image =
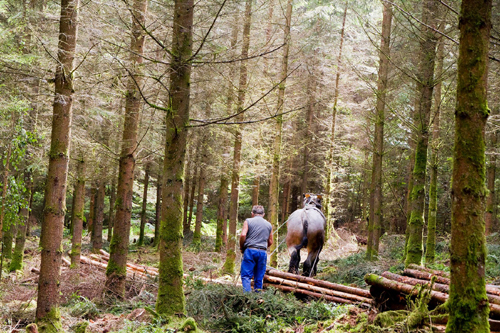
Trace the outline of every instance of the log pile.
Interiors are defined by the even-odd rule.
[[[446,273],[438,271],[433,271],[414,265],[404,271],[402,275],[395,274],[390,272],[384,272],[381,276],[374,274],[367,274],[365,277],[366,284],[372,285],[370,291],[374,298],[377,305],[383,308],[392,310],[401,309],[401,305],[406,303],[406,295],[411,295],[415,296],[418,294],[417,285],[429,287],[433,277],[435,282],[432,286],[430,306],[442,304],[449,298],[449,289],[450,281]],[[492,286],[487,286],[486,289],[490,307],[490,325],[494,331],[500,331],[500,322],[493,319],[500,319],[500,290]]]
[[[373,303],[370,292],[366,290],[342,285],[288,273],[282,272],[275,269],[268,269],[264,277],[264,288],[271,287],[287,292],[292,292],[295,294],[305,295],[337,303],[357,304],[366,307],[370,307]]]

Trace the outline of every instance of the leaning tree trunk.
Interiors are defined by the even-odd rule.
[[[77,37],[78,15],[79,0],[61,0],[61,8],[58,53],[58,63],[56,67],[55,82],[55,96],[53,106],[53,112],[51,142],[45,194],[45,202],[41,236],[41,261],[38,288],[36,319],[40,332],[56,332],[62,330],[58,305],[60,276],[60,269],[62,258],[62,242],[66,204],[66,192],[71,133],[72,106],[74,89],[73,84],[73,66]]]
[[[339,93],[340,67],[341,66],[343,43],[344,40],[345,24],[348,6],[348,0],[346,0],[346,4],[344,12],[341,32],[339,50],[337,61],[337,69],[334,96],[334,103],[332,111],[332,120],[328,159],[327,163],[328,166],[326,171],[327,175],[327,178],[325,182],[325,195],[324,214],[326,218],[326,223],[325,238],[328,239],[333,229],[333,221],[331,217],[332,186],[334,167],[335,130],[337,109],[337,105]]]
[[[440,115],[442,79],[436,84],[434,96],[434,105],[433,128],[432,145],[430,167],[429,205],[428,221],[427,226],[427,236],[425,260],[426,265],[434,262],[435,256],[436,235],[437,209],[438,198],[437,193],[438,158],[438,154],[440,143]],[[441,77],[443,73],[444,49],[444,38],[440,37],[438,48],[438,62],[436,68],[437,77]]]
[[[71,268],[78,268],[80,261],[83,226],[84,212],[85,184],[85,171],[86,163],[82,155],[77,161],[76,180],[74,195],[72,214],[72,224],[73,228],[72,233],[72,249],[70,253],[71,261]]]
[[[141,213],[140,232],[138,243],[138,246],[143,246],[144,244],[144,237],[145,237],[144,233],[146,221],[147,205],[147,200],[149,181],[150,165],[151,164],[147,163],[145,169],[144,184],[143,197]]]
[[[292,13],[293,9],[292,0],[288,0],[285,17],[284,40],[284,48],[281,66],[280,83],[278,93],[278,100],[276,114],[277,114],[274,131],[275,135],[273,144],[272,169],[269,192],[269,200],[270,220],[274,233],[274,241],[270,248],[271,253],[270,262],[270,267],[277,267],[278,263],[276,250],[279,243],[278,234],[278,219],[279,213],[278,209],[279,201],[279,185],[280,165],[281,155],[283,112],[285,95],[286,79],[288,75],[288,62],[291,39],[291,33],[290,35]]]
[[[373,147],[372,170],[370,194],[370,207],[366,258],[370,260],[378,258],[379,242],[382,220],[382,168],[384,135],[385,109],[388,82],[390,47],[390,40],[392,21],[392,4],[384,2],[381,43],[379,55],[380,62],[376,96],[377,96]]]
[[[423,4],[422,20],[425,25],[422,26],[422,40],[420,45],[419,72],[417,85],[418,95],[418,105],[415,114],[415,125],[417,130],[415,156],[415,165],[413,171],[413,182],[412,191],[410,197],[411,205],[411,213],[408,228],[408,242],[406,248],[406,256],[405,265],[414,264],[421,264],[423,251],[423,233],[425,201],[425,190],[427,159],[429,124],[432,102],[434,83],[434,72],[436,53],[436,47],[437,39],[436,35],[438,3],[436,0],[426,0]]]
[[[484,216],[486,191],[485,184],[485,126],[489,113],[487,102],[487,76],[489,44],[490,40],[492,0],[462,0],[459,26],[460,32],[457,91],[457,102],[455,114],[455,141],[453,157],[452,190],[452,222],[450,255],[451,263],[450,296],[448,301],[449,317],[446,332],[450,333],[473,332],[489,332],[488,320],[489,308],[485,285],[485,269],[486,249]]]
[[[233,160],[232,175],[229,220],[229,228],[227,252],[226,259],[223,268],[224,272],[232,274],[234,271],[236,255],[236,230],[238,214],[239,183],[240,175],[240,167],[242,144],[242,134],[240,126],[236,124],[235,133],[234,151]],[[241,61],[240,68],[240,75],[238,96],[237,103],[237,111],[239,114],[236,118],[237,123],[243,121],[243,110],[245,101],[247,84],[247,74],[248,70],[246,61]],[[250,40],[251,15],[252,1],[246,0],[242,47],[241,54],[241,59],[247,59],[249,50]]]
[[[132,15],[131,40],[131,61],[130,76],[126,92],[125,115],[122,140],[122,145],[119,162],[119,172],[117,188],[117,199],[114,231],[110,247],[110,258],[108,262],[106,274],[106,290],[120,298],[124,297],[125,291],[126,268],[129,243],[135,163],[135,157],[137,145],[137,133],[141,103],[140,89],[142,85],[143,79],[141,68],[145,34],[142,28],[145,24],[145,17],[147,9],[147,0],[134,0],[131,10]]]
[[[169,105],[166,117],[166,144],[164,166],[165,187],[163,188],[162,215],[159,250],[160,254],[158,295],[156,305],[156,309],[159,314],[166,315],[185,313],[185,303],[183,285],[182,245],[183,231],[183,225],[182,198],[186,148],[187,142],[187,125],[189,121],[189,107],[193,22],[194,0],[175,0],[173,29],[172,52],[169,97]]]

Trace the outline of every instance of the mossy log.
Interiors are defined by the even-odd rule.
[[[270,269],[266,271],[267,275],[300,282],[333,290],[337,290],[343,292],[360,296],[371,299],[371,295],[369,291],[364,289],[352,287],[347,286],[330,282],[311,278],[290,273],[282,272],[275,269]]]
[[[342,298],[352,300],[350,301],[370,304],[374,303],[372,299],[335,290],[320,287],[308,284],[276,277],[268,275],[264,275],[264,280],[273,284],[281,285],[285,285],[318,293]]]
[[[287,292],[291,292],[295,294],[300,294],[309,296],[322,299],[333,302],[337,303],[348,304],[357,304],[361,306],[367,307],[371,307],[371,305],[366,303],[358,303],[354,301],[347,299],[342,298],[311,291],[292,287],[288,286],[272,284],[268,283],[264,283],[262,287],[267,288],[271,287]]]
[[[370,285],[379,287],[383,289],[397,291],[401,293],[418,296],[418,290],[413,286],[408,284],[390,280],[381,276],[374,274],[367,274],[364,279],[366,283]],[[448,300],[449,296],[448,294],[436,291],[431,291],[430,293],[431,299],[440,303],[444,303]],[[494,304],[490,304],[490,313],[496,317],[500,315],[500,305]]]
[[[409,269],[416,270],[424,272],[434,274],[432,275],[440,276],[446,278],[450,278],[450,274],[447,272],[442,271],[438,270],[435,270],[425,267],[414,264],[410,264],[407,268]]]
[[[405,269],[403,273],[404,275],[414,277],[419,279],[428,280],[430,281],[433,276],[435,276],[435,275],[429,273],[423,272],[417,270],[409,269]],[[491,285],[486,285],[486,290],[487,294],[495,295],[496,296],[500,296],[500,289]],[[437,282],[443,284],[449,285],[450,283],[450,279],[438,276],[436,276],[436,283]]]
[[[430,281],[403,276],[389,272],[384,272],[381,276],[391,280],[409,284],[414,286],[419,285],[423,285],[430,286]],[[431,289],[441,292],[449,294],[449,285],[438,283],[434,283]],[[488,299],[490,303],[496,304],[500,305],[500,297],[495,295],[487,294]]]

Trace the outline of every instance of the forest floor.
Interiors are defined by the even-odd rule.
[[[232,276],[219,274],[225,258],[223,254],[207,251],[214,246],[212,236],[203,236],[202,249],[198,252],[186,245],[183,255],[184,271],[188,276],[185,281],[187,315],[196,319],[199,332],[396,332],[405,331],[393,328],[375,330],[367,326],[375,317],[377,313],[375,309],[366,310],[358,307],[333,304],[307,299],[302,299],[271,289],[258,294],[242,294],[238,272]],[[128,279],[126,297],[123,301],[110,300],[104,297],[105,272],[83,264],[78,269],[72,270],[63,266],[60,283],[62,323],[65,330],[71,332],[88,323],[87,332],[182,332],[179,328],[185,318],[169,322],[153,315],[158,283],[154,280]],[[365,261],[363,247],[358,245],[354,233],[345,228],[341,228],[337,230],[338,236],[328,242],[322,253],[318,268],[318,278],[338,283],[367,288],[363,278],[367,273],[379,274],[386,270],[397,271],[403,268],[401,263],[404,235],[382,236],[380,258],[377,262]],[[25,253],[25,265],[22,272],[3,274],[2,287],[0,291],[0,332],[21,332],[26,325],[34,321],[38,275],[31,270],[39,267],[38,237],[34,236],[27,241]],[[151,247],[138,247],[132,245],[128,262],[158,267],[158,253]],[[279,269],[286,271],[289,259],[285,247],[280,247],[279,257]],[[439,254],[435,265],[436,269],[446,269],[447,254]],[[437,246],[442,253],[447,252],[447,242],[445,238]],[[224,283],[205,283],[201,277]],[[70,242],[65,240],[64,249],[69,250]],[[423,328],[411,332],[431,332]],[[90,248],[84,246],[84,254],[88,254]],[[240,258],[238,253],[237,263],[239,267]]]

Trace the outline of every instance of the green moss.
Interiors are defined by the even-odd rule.
[[[180,330],[183,332],[198,332],[198,330],[196,322],[192,317],[188,317],[180,327]]]
[[[89,322],[88,321],[84,321],[79,323],[78,323],[72,327],[73,331],[76,333],[85,333],[87,332],[87,328],[89,324]]]
[[[36,324],[37,324],[40,333],[55,333],[64,332],[62,328],[60,312],[59,308],[54,305],[44,318],[37,318]]]

